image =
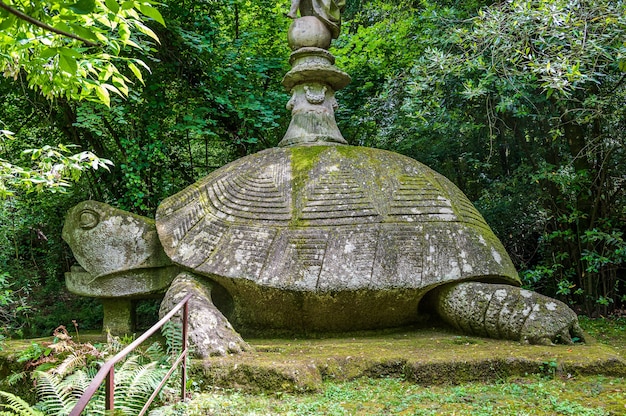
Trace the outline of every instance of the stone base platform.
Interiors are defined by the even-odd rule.
[[[617,349],[590,339],[587,343],[570,346],[543,346],[525,345],[517,342],[465,336],[439,328],[418,328],[420,329],[355,334],[351,336],[315,338],[246,339],[255,351],[233,356],[215,357],[205,360],[191,360],[188,375],[203,390],[209,390],[214,386],[240,389],[250,392],[310,392],[320,389],[324,380],[342,381],[362,377],[380,378],[385,377],[403,378],[421,385],[458,384],[475,381],[495,381],[517,376],[536,374],[566,377],[584,375],[626,376],[626,351]],[[19,386],[8,386],[5,379],[10,373],[23,370],[23,364],[17,363],[18,354],[33,342],[52,342],[52,337],[37,339],[8,341],[0,355],[0,390],[13,391],[24,398],[35,400],[30,382]],[[103,342],[106,338],[99,332],[81,334],[81,342]]]
[[[267,391],[314,391],[320,388],[324,380],[348,380],[360,377],[398,377],[423,385],[444,384],[457,384],[474,381],[494,381],[509,377],[540,373],[565,377],[584,375],[626,376],[626,353],[592,340],[585,344],[549,346],[524,345],[517,342],[462,336],[439,329],[419,329],[419,330],[336,338],[312,339],[247,339],[256,350],[240,356],[215,357],[205,360],[192,360],[188,376],[202,386],[217,386],[227,388],[239,388],[250,392]]]

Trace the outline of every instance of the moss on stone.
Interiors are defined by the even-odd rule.
[[[214,384],[224,387],[236,387],[251,391],[309,391],[320,387],[324,380],[344,381],[362,377],[397,377],[423,385],[456,384],[474,381],[492,381],[511,376],[523,376],[527,374],[545,374],[547,363],[556,363],[555,371],[559,374],[584,375],[600,374],[610,376],[626,376],[626,362],[611,347],[593,342],[574,346],[545,346],[525,345],[517,342],[456,335],[444,330],[422,329],[418,331],[405,331],[374,333],[365,336],[317,339],[278,339],[248,340],[256,351],[235,357],[214,357],[202,362],[196,361],[192,363],[194,379],[202,378],[206,384]]]
[[[306,185],[309,181],[309,176],[311,171],[320,159],[323,152],[327,150],[330,146],[320,146],[315,145],[311,146],[297,146],[289,149],[291,153],[292,198],[294,210],[292,214],[291,226],[297,227],[308,226],[307,222],[300,219],[299,211],[303,208],[299,205],[306,200],[305,189]]]
[[[109,331],[113,334],[118,335],[128,335],[133,333],[135,329],[134,317],[132,304],[132,300],[128,298],[103,298],[102,301],[104,313],[103,326],[103,331]]]
[[[289,149],[291,152],[291,160],[292,174],[294,178],[300,177],[301,174],[307,175],[310,170],[318,161],[322,153],[331,146],[298,146]]]

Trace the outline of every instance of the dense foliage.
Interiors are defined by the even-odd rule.
[[[586,314],[605,314],[624,305],[626,292],[625,136],[626,6],[623,1],[531,0],[453,2],[446,0],[349,0],[341,33],[333,49],[338,65],[353,77],[352,84],[339,93],[338,125],[351,144],[381,147],[412,156],[448,176],[474,201],[510,252],[527,285],[576,305]],[[0,129],[16,133],[1,141],[0,157],[16,166],[32,165],[30,154],[19,156],[25,149],[74,145],[114,163],[109,172],[88,170],[67,195],[22,195],[4,202],[0,211],[0,254],[1,318],[11,332],[44,333],[75,318],[84,326],[97,326],[98,311],[64,291],[63,274],[74,260],[60,238],[63,213],[73,204],[85,198],[97,199],[140,214],[152,215],[159,201],[233,159],[278,143],[290,119],[285,107],[288,96],[279,82],[289,67],[285,33],[290,21],[283,16],[290,2],[228,0],[223,2],[166,1],[158,5],[150,2],[80,1],[73,4],[51,0],[44,9],[39,2],[3,2],[84,39],[55,37],[53,44],[39,28],[0,12],[0,26],[16,31],[12,40],[3,29],[0,40],[4,77],[0,79]],[[20,70],[4,58],[17,56]],[[14,176],[0,177],[3,185]],[[36,72],[43,65],[48,72]]]
[[[350,34],[341,39],[342,64],[357,78],[346,101],[358,105],[342,112],[344,129],[355,143],[389,148],[417,158],[449,177],[476,203],[520,267],[526,284],[579,306],[587,314],[607,313],[626,301],[624,222],[625,202],[623,165],[626,161],[624,129],[626,10],[625,2],[601,1],[502,1],[484,7],[470,2],[462,6],[445,2],[421,2],[419,6],[394,7],[386,2],[368,3],[350,24]]]
[[[146,19],[153,19],[164,24],[161,14],[148,2],[125,1],[121,5],[115,0],[81,0],[75,3],[68,3],[55,0],[40,2],[14,0],[0,3],[0,71],[16,85],[35,90],[38,96],[64,101],[93,100],[109,105],[111,92],[123,97],[127,96],[132,82],[120,69],[122,65],[125,71],[142,82],[142,74],[138,66],[148,68],[143,60],[129,56],[129,49],[139,49],[148,53],[153,41],[159,42],[155,33],[145,25],[140,14]],[[44,147],[25,152],[27,157],[23,164],[17,164],[7,155],[12,145],[3,146],[3,153],[0,157],[0,197],[12,196],[17,191],[30,191],[45,188],[56,190],[68,185],[68,179],[77,180],[86,168],[97,169],[111,164],[108,160],[101,160],[91,152],[86,151],[71,156],[69,147],[49,141]],[[10,128],[22,129],[21,120],[15,118],[14,100],[24,97],[25,93],[14,88],[7,95],[3,104],[11,114],[0,119],[0,143],[4,144],[16,134]],[[152,42],[141,39],[141,35],[150,38]],[[32,117],[35,112],[30,112],[25,119]]]
[[[79,146],[115,163],[110,172],[84,171],[80,184],[66,195],[23,195],[4,202],[0,214],[3,242],[0,257],[0,270],[7,275],[6,290],[13,294],[3,306],[8,310],[18,304],[27,304],[5,329],[19,333],[47,333],[59,324],[67,324],[74,318],[87,327],[95,327],[102,308],[84,307],[92,301],[75,298],[64,290],[63,272],[72,264],[71,254],[60,238],[64,211],[80,200],[90,198],[106,201],[141,214],[151,215],[160,200],[235,158],[276,143],[288,120],[284,107],[288,97],[279,81],[288,68],[286,41],[275,33],[285,33],[289,23],[275,3],[267,1],[253,4],[225,3],[190,3],[172,2],[161,7],[167,27],[155,22],[145,22],[158,37],[161,47],[149,39],[134,39],[139,47],[125,52],[130,63],[140,60],[151,66],[152,74],[142,76],[144,84],[134,83],[126,98],[110,94],[108,106],[97,95],[89,96],[94,100],[79,100],[80,96],[58,96],[50,101],[41,90],[30,89],[26,68],[19,76],[0,79],[1,122],[12,129],[14,140],[3,140],[3,157],[22,167],[30,162],[30,154],[22,160],[19,156],[23,150],[61,143]]]

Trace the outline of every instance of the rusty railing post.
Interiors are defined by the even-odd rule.
[[[107,374],[105,382],[105,410],[114,410],[114,392],[115,388],[114,379],[114,366],[112,366]]]
[[[181,400],[184,401],[186,397],[186,390],[187,368],[187,340],[188,324],[189,302],[185,302],[183,310],[182,335],[182,350],[181,352],[184,356],[183,360],[181,364]]]

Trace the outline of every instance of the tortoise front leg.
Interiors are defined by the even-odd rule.
[[[436,310],[443,319],[453,326],[467,333],[494,338],[517,340],[534,344],[550,344],[554,343],[573,344],[572,336],[584,341],[583,333],[578,323],[577,315],[563,302],[523,289],[508,285],[473,282],[465,282],[446,286],[437,290]]]
[[[211,288],[206,279],[198,278],[189,273],[183,272],[174,279],[161,304],[159,314],[162,318],[166,314],[189,293],[194,293],[189,301],[188,332],[190,348],[195,356],[202,358],[230,353],[240,353],[251,348],[234,329],[228,320],[214,305],[211,298]]]

